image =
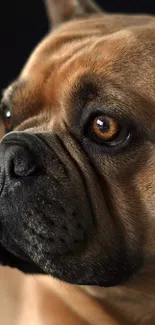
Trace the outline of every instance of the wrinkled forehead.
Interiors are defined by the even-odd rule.
[[[51,116],[60,114],[65,118],[66,114],[73,113],[78,110],[82,110],[86,106],[97,106],[108,110],[107,106],[112,110],[119,111],[119,114],[129,115],[134,117],[140,112],[143,120],[149,124],[154,114],[155,74],[151,65],[154,61],[154,53],[151,49],[155,47],[153,36],[155,33],[150,34],[149,28],[130,28],[115,32],[109,35],[105,35],[100,31],[90,32],[87,28],[85,31],[72,28],[72,24],[70,23],[65,27],[61,28],[57,31],[50,34],[45,38],[32,54],[24,68],[18,80],[6,92],[4,98],[10,98],[12,108],[16,115],[22,115],[24,119],[44,111]]]

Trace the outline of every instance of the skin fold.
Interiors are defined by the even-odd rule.
[[[150,16],[122,15],[104,14],[92,1],[64,0],[46,0],[46,4],[49,20],[52,30],[33,51],[17,79],[4,92],[1,105],[1,111],[4,118],[1,122],[1,137],[6,123],[5,109],[10,112],[14,131],[2,137],[0,148],[0,164],[1,168],[0,183],[0,254],[2,288],[0,298],[3,323],[7,325],[10,318],[13,324],[22,325],[32,322],[32,324],[97,324],[140,324],[153,325],[155,321],[154,261],[155,257],[155,186],[154,165],[155,161],[154,112],[155,75],[154,71],[155,49],[155,18]],[[101,131],[102,120],[107,127]],[[24,273],[12,270],[6,266],[18,269]]]

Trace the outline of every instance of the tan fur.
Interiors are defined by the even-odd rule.
[[[74,19],[57,28],[45,38],[33,52],[16,82],[4,94],[4,101],[11,96],[13,117],[19,123],[18,130],[22,130],[39,132],[51,130],[62,134],[66,137],[65,125],[72,121],[73,111],[72,103],[79,88],[80,78],[89,76],[99,84],[100,90],[99,98],[97,103],[92,99],[93,105],[101,105],[110,101],[116,102],[123,117],[126,113],[138,122],[145,133],[149,128],[150,136],[154,137],[155,125],[154,121],[155,93],[155,18],[150,16],[134,16],[97,14],[98,8],[89,1],[53,1],[48,0],[49,15],[52,19],[55,27],[61,22]],[[49,277],[33,276],[25,276],[19,272],[5,268],[1,269],[0,284],[1,282],[0,301],[1,322],[5,325],[24,325],[28,324],[37,325],[68,325],[72,324],[77,325],[122,325],[155,325],[155,268],[154,264],[155,250],[154,240],[155,236],[155,185],[155,178],[154,174],[155,158],[154,145],[149,142],[140,143],[135,156],[130,152],[123,157],[119,156],[116,163],[114,158],[103,160],[100,164],[101,175],[104,169],[104,178],[107,183],[108,193],[112,203],[110,208],[113,213],[116,223],[120,222],[122,231],[131,237],[131,247],[137,244],[136,237],[141,238],[138,250],[143,252],[146,268],[129,283],[121,287],[114,288],[86,287],[78,287],[62,283]],[[73,144],[65,139],[69,150],[75,155]],[[82,153],[78,152],[76,158],[81,165],[83,157]],[[124,218],[118,221],[120,210]],[[136,205],[140,198],[143,203]],[[87,16],[94,11],[94,15]],[[127,184],[126,179],[131,180]]]

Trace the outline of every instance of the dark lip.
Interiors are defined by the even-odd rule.
[[[30,260],[23,259],[14,255],[7,250],[0,244],[0,265],[5,266],[9,266],[9,267],[18,269],[23,272],[29,274],[44,274],[46,273],[32,261],[29,259]]]

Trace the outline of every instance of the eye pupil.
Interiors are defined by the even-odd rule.
[[[99,139],[105,141],[109,141],[115,137],[118,134],[119,130],[119,125],[115,120],[110,117],[106,116],[98,116],[93,120],[92,127],[92,133]]]
[[[96,122],[97,124],[97,125],[101,132],[107,132],[108,131],[110,126],[108,121],[99,119],[98,118]]]

